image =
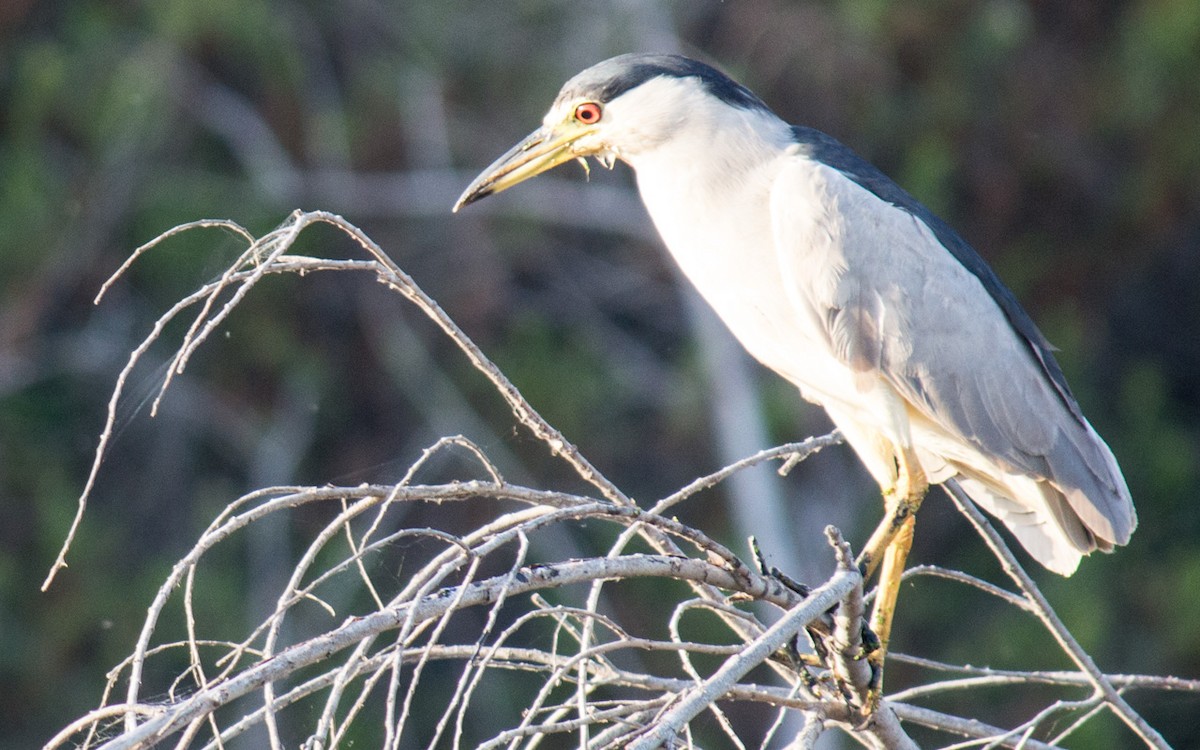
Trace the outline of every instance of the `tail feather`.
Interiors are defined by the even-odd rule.
[[[1092,532],[1110,546],[1126,544],[1137,524],[1136,515],[1128,488],[1114,457],[1108,447],[1092,428],[1085,423],[1087,431],[1073,431],[1071,435],[1061,434],[1057,443],[1049,456],[1050,479],[1075,513]]]
[[[1043,467],[1036,471],[1009,466],[980,455],[962,452],[945,462],[943,471],[936,481],[956,471],[967,494],[983,509],[1004,523],[1032,556],[1050,570],[1069,577],[1076,569],[1082,556],[1097,550],[1107,552],[1127,542],[1138,523],[1129,491],[1111,450],[1090,426],[1085,422],[1059,431],[1053,445],[1042,455],[1029,457],[1029,464],[1035,460]]]
[[[1009,476],[1005,487],[999,489],[991,479],[974,478],[959,476],[962,487],[979,506],[1005,524],[1029,554],[1048,569],[1064,576],[1070,576],[1075,572],[1083,555],[1097,549],[1111,550],[1111,544],[1103,548],[1067,504],[1062,495],[1046,482],[1022,476]]]

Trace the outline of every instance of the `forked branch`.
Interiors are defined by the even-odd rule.
[[[483,450],[462,435],[439,439],[397,484],[266,488],[231,501],[161,583],[131,656],[111,671],[100,707],[66,726],[46,747],[145,748],[170,740],[177,747],[217,748],[259,726],[272,748],[301,731],[309,750],[350,747],[363,732],[393,749],[415,740],[425,746],[536,747],[546,738],[567,733],[586,748],[787,744],[807,748],[832,726],[873,748],[914,747],[905,725],[925,726],[966,741],[958,746],[1045,747],[1110,709],[1149,747],[1167,744],[1123,699],[1128,689],[1200,690],[1200,683],[1172,678],[1101,673],[987,522],[951,483],[951,495],[988,543],[1017,588],[1016,592],[960,572],[924,566],[909,572],[912,583],[933,575],[967,586],[1044,623],[1079,672],[1025,672],[950,665],[895,653],[933,675],[873,704],[863,627],[864,592],[848,546],[832,526],[827,530],[837,568],[829,579],[807,588],[743,562],[735,550],[671,515],[739,471],[768,461],[790,466],[841,439],[835,434],[761,451],[640,508],[543,417],[438,305],[364,233],[333,213],[296,211],[280,228],[259,239],[230,222],[206,221],[175,228],[136,251],[105,288],[147,251],[178,232],[217,226],[246,240],[248,247],[225,273],[168,309],[133,353],[118,378],[78,514],[45,584],[61,569],[109,446],[119,403],[133,369],[172,321],[191,315],[158,398],[183,373],[192,355],[260,282],[276,273],[365,272],[419,308],[488,380],[520,423],[585,481],[589,494],[558,492],[508,483]],[[214,616],[194,595],[215,560],[257,523],[302,509],[326,508],[324,522],[294,559],[278,561],[290,572],[270,614],[232,642],[208,635]],[[1017,726],[1005,728],[917,705],[928,696],[1035,684],[1062,691]],[[364,258],[313,258],[291,253],[296,237],[313,224],[332,225],[355,241]],[[489,479],[416,485],[417,470],[430,458],[448,450],[465,451]],[[602,527],[615,539],[604,553],[565,559],[537,558],[543,538],[563,534],[594,537]],[[468,531],[408,523],[411,508],[466,504],[484,521]],[[736,706],[771,705],[778,715],[766,728],[745,721]],[[183,613],[184,637],[161,638],[163,618],[177,609]],[[661,580],[648,600],[630,582]],[[514,706],[499,707],[495,696],[510,696]],[[639,538],[650,552],[628,551]]]

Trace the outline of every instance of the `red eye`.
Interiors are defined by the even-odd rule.
[[[575,119],[581,123],[586,124],[595,124],[601,119],[602,113],[601,107],[598,103],[592,102],[586,102],[577,106],[574,113]]]

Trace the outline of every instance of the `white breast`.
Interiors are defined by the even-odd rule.
[[[829,290],[837,285],[837,276],[845,269],[843,216],[833,195],[847,188],[847,179],[788,148],[788,144],[736,139],[740,131],[731,127],[704,145],[709,158],[693,159],[695,144],[679,138],[633,160],[642,197],[668,249],[691,282],[752,356],[796,385],[807,400],[824,405],[880,484],[889,482],[894,468],[891,446],[913,444],[906,406],[879,371],[856,371],[836,353],[827,325]],[[788,232],[780,233],[779,220],[786,221]]]
[[[710,153],[726,153],[727,159],[688,159],[688,148],[676,149],[670,144],[633,161],[642,198],[668,250],[691,282],[753,357],[797,385],[807,399],[820,403],[847,400],[839,396],[854,385],[854,375],[834,356],[818,311],[806,300],[797,297],[793,274],[798,269],[783,267],[773,236],[771,213],[771,190],[787,157],[778,144],[721,143],[719,139],[706,145]],[[827,219],[818,209],[810,212],[813,236],[828,234]],[[798,203],[792,210],[803,212],[810,208]]]

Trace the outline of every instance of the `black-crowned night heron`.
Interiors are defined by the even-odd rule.
[[[1005,523],[1028,552],[1051,571],[1070,576],[1085,553],[1127,543],[1137,521],[1125,481],[1111,452],[1080,411],[1045,338],[988,266],[953,230],[882,173],[827,134],[783,122],[754,93],[707,65],[680,56],[633,54],[606,60],[580,73],[563,86],[541,127],[496,161],[466,189],[454,210],[571,160],[594,155],[606,167],[621,159],[635,170],[640,194],[661,237],[687,277],[754,357],[799,387],[804,398],[822,405],[884,491],[888,515],[864,548],[862,563],[869,574],[884,557],[881,582],[898,581],[913,529],[913,516],[929,484],[956,477],[975,502]],[[874,621],[886,639],[895,592],[878,601]]]

